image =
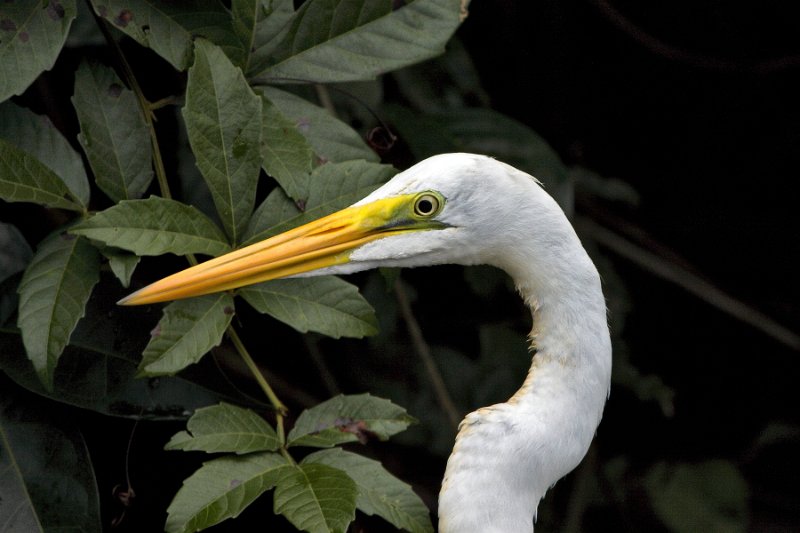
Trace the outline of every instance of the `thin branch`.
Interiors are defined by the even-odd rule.
[[[406,324],[416,351],[422,361],[433,388],[434,393],[440,406],[445,413],[453,428],[457,429],[461,418],[459,411],[456,407],[449,393],[439,370],[433,357],[430,347],[425,340],[420,327],[412,311],[407,294],[402,282],[398,279],[395,283],[395,292],[401,314]]]
[[[795,350],[800,351],[800,335],[779,323],[755,308],[731,296],[711,283],[674,262],[666,261],[662,257],[640,247],[614,232],[583,216],[578,216],[575,220],[576,229],[610,250],[655,275],[680,287],[723,312],[757,329],[777,341]]]
[[[136,96],[139,103],[143,118],[146,123],[150,137],[153,153],[154,169],[161,193],[164,198],[171,198],[171,195],[154,125],[153,106],[146,98],[134,74],[132,69],[119,45],[110,32],[105,21],[96,14],[91,3],[87,0],[90,10],[94,15],[96,21],[107,42],[114,51],[127,83]],[[192,256],[190,263],[196,264]]]
[[[667,59],[684,63],[695,67],[723,72],[740,72],[769,73],[796,67],[800,65],[800,55],[789,55],[760,61],[753,63],[746,63],[712,56],[684,49],[666,42],[650,34],[623,14],[606,0],[589,0],[607,20],[624,33],[652,52]]]
[[[329,113],[335,117],[337,114],[333,101],[331,97],[328,89],[325,85],[321,84],[315,84],[314,86],[320,103]]]
[[[241,340],[241,339],[233,326],[229,326],[226,332],[240,356],[248,367],[275,410],[281,415],[285,415],[288,410],[275,393],[259,369]]]

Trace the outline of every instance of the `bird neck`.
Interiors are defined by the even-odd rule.
[[[514,278],[518,289],[533,313],[534,327],[531,334],[532,364],[523,385],[507,402],[483,408],[467,415],[461,424],[454,448],[448,462],[439,500],[439,533],[528,533],[532,532],[537,506],[547,489],[576,466],[586,453],[599,423],[609,387],[611,367],[611,351],[605,304],[597,271],[579,242],[562,261],[547,261],[548,265],[566,265],[567,270],[545,272],[525,261],[502,265]]]

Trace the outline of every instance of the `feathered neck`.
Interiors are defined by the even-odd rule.
[[[461,424],[453,451],[449,459],[439,499],[439,533],[532,533],[537,506],[547,489],[576,466],[586,453],[599,423],[609,387],[611,367],[611,351],[605,304],[597,271],[569,226],[569,242],[559,248],[566,257],[549,257],[544,270],[542,262],[508,253],[502,255],[513,259],[500,266],[511,274],[533,315],[534,323],[531,339],[534,354],[529,372],[522,386],[507,402],[482,408],[466,416]]]

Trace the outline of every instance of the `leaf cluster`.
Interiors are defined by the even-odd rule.
[[[166,528],[167,532],[190,532],[206,528],[228,518],[234,518],[264,492],[274,489],[273,502],[274,513],[283,515],[299,530],[313,532],[344,531],[354,518],[356,508],[369,515],[379,515],[398,528],[421,533],[433,531],[425,505],[409,486],[391,475],[379,462],[340,448],[341,444],[374,439],[385,440],[406,428],[413,420],[403,409],[386,400],[365,394],[352,396],[337,396],[303,412],[283,443],[279,434],[262,418],[250,410],[224,403],[197,410],[188,422],[187,430],[176,433],[167,444],[166,449],[226,454],[204,463],[193,475],[186,479],[169,508]],[[298,447],[322,448],[296,462],[288,451]]]
[[[112,296],[141,281],[136,273],[144,257],[183,256],[192,264],[196,255],[216,256],[348,206],[395,174],[350,126],[325,109],[277,84],[320,84],[368,79],[439,54],[461,21],[462,3],[458,0],[416,0],[397,7],[389,0],[310,0],[297,9],[293,0],[257,0],[168,2],[92,0],[88,9],[74,0],[46,3],[25,0],[2,5],[0,16],[0,201],[38,205],[59,220],[32,251],[17,226],[0,224],[5,261],[0,262],[2,370],[19,385],[51,399],[113,415],[169,419],[196,411],[186,430],[171,441],[167,448],[238,454],[214,458],[189,478],[169,509],[168,531],[193,531],[237,515],[263,491],[275,487],[275,510],[305,531],[345,531],[357,507],[411,531],[432,531],[427,509],[409,487],[388,474],[379,463],[337,448],[313,454],[296,463],[288,449],[301,446],[326,447],[374,437],[384,440],[413,421],[401,408],[374,397],[339,397],[303,413],[288,436],[284,436],[282,412],[278,410],[278,432],[251,410],[228,403],[197,409],[224,399],[242,404],[241,394],[197,379],[190,368],[222,341],[242,305],[283,322],[300,332],[317,332],[334,338],[373,335],[378,330],[374,311],[354,285],[336,277],[274,281],[235,291],[166,304],[157,323],[147,325],[148,311],[115,310]],[[21,94],[57,61],[74,24],[76,35],[93,26],[115,58],[111,65],[84,58],[75,69],[70,101],[80,131],[70,140],[47,118],[8,98]],[[188,143],[188,155],[200,176],[187,186],[201,201],[193,205],[174,199],[155,122],[166,108],[179,107],[178,121]],[[185,90],[150,102],[123,50],[130,40],[149,50],[185,77]],[[15,478],[7,482],[23,494],[32,474],[13,458],[20,450],[14,415],[3,411],[1,453]],[[36,503],[27,502],[15,523],[43,526]],[[158,378],[165,403],[159,403],[142,378]],[[97,509],[87,512],[88,530],[96,530]],[[214,471],[223,468],[225,482]]]

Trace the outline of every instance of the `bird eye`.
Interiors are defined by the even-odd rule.
[[[414,212],[417,216],[428,217],[435,215],[439,210],[441,203],[438,197],[430,193],[423,193],[416,198],[414,204]]]

